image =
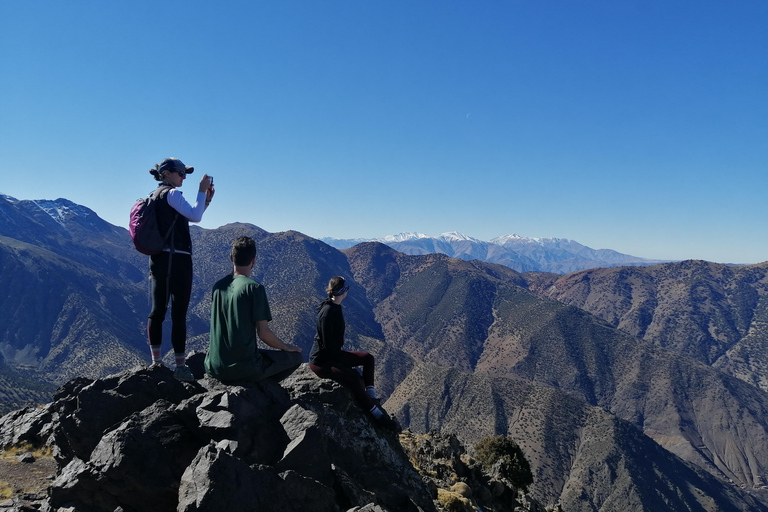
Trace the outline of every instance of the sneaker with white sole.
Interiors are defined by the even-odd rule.
[[[177,367],[174,371],[174,376],[177,380],[182,381],[189,382],[196,381],[191,371],[187,365],[183,365]]]

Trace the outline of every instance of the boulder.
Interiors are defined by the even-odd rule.
[[[45,444],[52,433],[51,426],[53,419],[50,404],[43,407],[28,407],[11,412],[0,419],[0,447],[4,448],[24,444],[29,444],[35,446],[41,446]]]
[[[127,418],[118,426],[106,434],[92,452],[90,459],[84,464],[78,458],[74,468],[69,469],[70,463],[64,470],[76,476],[76,482],[67,481],[57,478],[51,486],[51,505],[62,506],[69,502],[79,502],[97,510],[113,510],[120,505],[126,510],[144,510],[148,503],[155,511],[176,511],[179,483],[186,468],[194,458],[202,444],[199,438],[178,420],[173,404],[161,399],[148,408]]]
[[[0,440],[8,444],[21,441],[52,445],[59,468],[41,510],[76,510],[82,512],[133,512],[254,511],[293,510],[331,512],[350,510],[433,512],[432,491],[410,463],[395,434],[378,425],[357,405],[349,391],[336,383],[318,378],[304,366],[280,383],[268,379],[255,384],[227,385],[207,377],[187,384],[175,380],[167,367],[138,368],[96,380],[76,379],[59,388],[54,402],[45,408],[20,410],[0,419]]]
[[[103,435],[133,413],[139,412],[161,399],[176,403],[204,390],[198,383],[183,383],[174,378],[171,370],[163,366],[157,367],[140,367],[96,380],[78,378],[62,386],[55,395],[52,409],[58,416],[55,444],[58,448],[55,453],[59,462],[64,465],[75,456],[85,461],[90,458],[91,452],[101,440]]]
[[[326,485],[333,485],[333,478],[331,460],[319,416],[315,413],[302,407],[297,404],[291,407],[281,418],[281,423],[290,440],[277,466],[280,471],[292,470]]]
[[[257,510],[264,505],[265,497],[271,486],[275,484],[279,478],[275,474],[273,479],[259,477],[258,471],[230,453],[228,443],[215,443],[211,442],[199,450],[192,462],[185,470],[180,481],[178,511],[183,512],[253,511]]]

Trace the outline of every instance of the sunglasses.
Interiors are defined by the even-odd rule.
[[[174,172],[178,173],[181,178],[185,178],[187,173],[183,170],[177,170],[175,169],[170,172]]]

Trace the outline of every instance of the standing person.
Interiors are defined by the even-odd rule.
[[[178,158],[166,158],[149,171],[162,189],[157,205],[157,220],[160,233],[168,236],[167,247],[160,253],[150,257],[150,268],[152,295],[152,309],[149,315],[147,330],[153,365],[161,364],[162,326],[166,315],[169,298],[171,302],[171,341],[175,356],[175,378],[184,381],[193,381],[194,377],[186,364],[186,317],[191,294],[193,276],[189,222],[199,222],[215,193],[211,178],[207,175],[202,176],[194,206],[187,202],[180,190],[186,176],[193,173],[194,167],[185,166]]]
[[[224,382],[256,382],[268,377],[278,381],[290,375],[303,361],[300,347],[283,343],[269,328],[269,323],[272,319],[269,305],[264,287],[249,276],[255,263],[256,247],[254,239],[244,236],[237,238],[231,245],[230,258],[233,264],[233,273],[218,281],[213,287],[212,296],[210,328],[210,343],[204,365],[207,374]],[[265,344],[278,350],[258,349],[258,339],[262,340]]]
[[[345,324],[341,303],[346,298],[349,287],[341,276],[331,278],[326,288],[327,297],[318,307],[316,333],[309,359],[309,368],[318,376],[336,381],[350,388],[359,404],[374,417],[376,421],[394,429],[395,423],[381,406],[374,385],[374,358],[371,354],[361,351],[343,351]],[[355,368],[360,366],[363,370],[361,375]]]

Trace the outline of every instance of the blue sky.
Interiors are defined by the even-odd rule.
[[[231,222],[250,222],[272,232],[294,229],[315,237],[377,237],[411,230],[431,235],[454,230],[484,240],[511,233],[532,237],[561,237],[646,258],[752,263],[768,260],[768,3],[761,1],[351,1],[255,2],[33,1],[0,1],[0,192],[22,199],[66,198],[89,207],[110,223],[126,226],[131,203],[155,188],[148,168],[170,155],[197,169],[181,189],[191,196],[203,171],[215,176],[217,194],[201,225],[210,229]]]

